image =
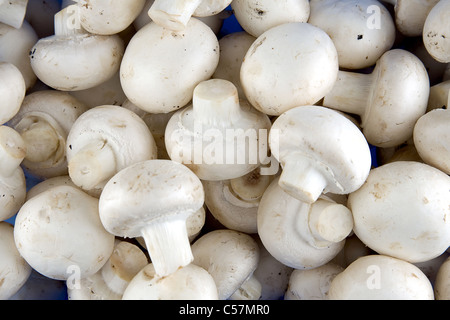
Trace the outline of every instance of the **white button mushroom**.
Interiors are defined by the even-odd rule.
[[[450,246],[450,177],[438,169],[423,163],[411,161],[396,161],[378,167],[372,170],[365,184],[359,189],[349,195],[348,205],[354,216],[354,231],[358,238],[377,253],[387,255],[415,263],[432,259],[443,253]]]
[[[295,269],[290,275],[288,287],[284,296],[284,300],[329,300],[329,296],[328,293],[333,279],[344,270],[344,268],[332,262],[326,264],[313,269],[305,270]]]
[[[434,285],[434,289],[435,299],[438,300],[450,300],[450,257],[446,259],[446,260],[439,268],[438,272],[437,273]]]
[[[157,274],[162,277],[174,272],[180,267],[187,265],[193,260],[186,224],[188,216],[202,207],[204,203],[204,193],[202,184],[196,175],[185,166],[174,161],[157,159],[140,162],[126,167],[113,176],[106,184],[100,196],[100,217],[105,228],[110,232],[118,236],[129,238],[143,237],[153,265]]]
[[[271,123],[267,115],[257,111],[244,100],[239,101],[237,89],[230,81],[219,79],[211,79],[200,83],[194,89],[192,105],[186,107],[174,114],[167,124],[165,134],[165,142],[168,154],[172,160],[183,163],[196,173],[203,180],[221,180],[237,178],[251,172],[265,162],[267,157],[267,138]]]
[[[23,170],[20,166],[26,154],[26,147],[24,142],[19,133],[7,126],[0,126],[0,221],[7,220],[15,215],[25,201],[26,197],[26,180]]]
[[[238,22],[243,29],[254,37],[258,37],[264,32],[271,28],[285,23],[296,22],[307,22],[310,14],[310,4],[308,0],[285,0],[281,1],[265,0],[261,1],[249,0],[235,0],[231,2],[231,6]]]
[[[199,82],[209,79],[217,66],[219,58],[219,44],[216,36],[206,24],[196,19],[191,19],[183,32],[177,33],[161,27],[154,22],[150,22],[135,34],[126,48],[120,69],[121,82],[124,92],[129,100],[138,107],[150,113],[167,113],[181,108],[190,102],[195,87]]]
[[[120,106],[105,105],[92,108],[80,115],[73,124],[67,137],[66,150],[68,165],[68,173],[74,183],[78,186],[92,195],[99,194],[105,184],[115,173],[128,166],[138,162],[157,158],[156,144],[152,135],[144,121],[133,112]]]
[[[428,75],[423,63],[413,54],[403,49],[395,49],[387,51],[378,61],[372,73],[366,74],[357,72],[339,71],[339,75],[334,87],[324,98],[323,106],[360,116],[362,129],[366,138],[370,144],[379,147],[387,147],[398,146],[412,137],[415,122],[426,112],[428,102],[430,87]]]
[[[220,229],[208,232],[195,241],[192,245],[192,252],[194,257],[193,264],[200,266],[210,273],[216,283],[218,292],[218,298],[221,300],[229,299],[243,284],[248,279],[252,276],[258,264],[259,258],[259,247],[256,241],[250,235],[232,230],[226,229]]]
[[[149,262],[144,252],[136,245],[127,241],[116,240],[113,252],[103,267],[95,274],[78,280],[80,282],[67,282],[67,291],[69,300],[121,300],[126,288],[137,273],[141,271]]]
[[[78,0],[77,12],[82,27],[87,31],[93,34],[110,35],[120,33],[133,23],[134,19],[138,16],[143,8],[144,8],[145,0],[130,0],[126,1],[118,0]]]
[[[417,122],[414,128],[414,145],[421,159],[426,163],[437,168],[450,175],[450,109],[435,109],[423,115]]]
[[[31,67],[38,78],[44,83],[50,87],[58,90],[67,91],[81,90],[94,87],[108,80],[119,70],[124,50],[124,41],[117,35],[96,35],[88,33],[80,26],[73,24],[73,16],[78,8],[75,4],[59,11],[55,16],[55,35],[40,39],[30,51]]]
[[[311,12],[308,22],[324,30],[331,38],[336,47],[338,53],[339,67],[349,69],[361,69],[372,66],[386,51],[390,50],[394,43],[396,36],[396,31],[394,22],[388,10],[377,0],[313,0],[310,2]],[[377,20],[372,22],[374,13],[373,8],[376,8]]]
[[[12,1],[0,1],[0,22],[11,26],[18,29],[22,26],[25,16],[27,10],[28,0],[14,0]]]
[[[24,203],[16,216],[14,232],[15,242],[20,253],[33,269],[50,278],[58,280],[66,280],[72,277],[80,277],[79,279],[95,274],[107,261],[114,249],[114,236],[105,230],[100,220],[99,215],[98,199],[85,193],[78,188],[69,186],[56,186],[33,197]]]
[[[335,277],[331,283],[329,290],[329,298],[332,300],[433,300],[434,297],[432,285],[424,273],[418,268],[412,264],[403,260],[383,255],[369,255],[358,259]]]
[[[279,186],[278,179],[275,179],[266,190],[260,202],[257,219],[258,233],[263,244],[270,254],[282,263],[296,269],[311,269],[322,265],[330,261],[342,250],[347,236],[351,233],[353,225],[352,215],[349,209],[343,205],[325,198],[320,198],[311,204],[298,200],[282,190]]]
[[[338,57],[336,49],[330,37],[322,30],[308,23],[287,23],[271,28],[259,36],[249,49],[241,66],[241,84],[247,99],[256,109],[269,115],[278,115],[294,107],[315,104],[331,91],[337,78],[338,70]]]
[[[272,154],[280,163],[283,169],[279,181],[281,188],[292,196],[309,203],[314,202],[323,193],[347,194],[358,189],[365,181],[370,171],[372,162],[370,148],[365,138],[357,126],[343,115],[330,109],[319,106],[300,106],[287,111],[278,117],[273,123],[269,138],[269,143]]]
[[[31,66],[31,63],[29,57],[29,53],[31,49],[38,40],[38,37],[35,31],[27,21],[24,21],[21,28],[17,29],[2,23],[0,23],[0,61],[9,62],[13,64],[21,71],[24,78],[27,90],[31,88],[36,82],[37,78]]]
[[[153,21],[164,28],[174,31],[180,31],[185,30],[192,16],[201,17],[216,15],[224,10],[232,1],[230,0],[192,0],[188,1],[182,0],[155,0],[150,7],[148,14]]]
[[[176,270],[172,273],[163,277],[156,272],[154,266],[151,262],[139,272],[131,281],[124,292],[122,300],[218,300],[218,292],[216,284],[212,276],[205,269],[193,264],[189,264]]]
[[[394,6],[395,23],[398,31],[402,34],[408,37],[417,37],[422,35],[424,25],[427,17],[430,11],[440,0],[384,0],[382,1],[390,4]]]
[[[26,156],[23,162],[23,166],[28,173],[39,178],[47,178],[67,174],[66,141],[70,129],[77,118],[88,109],[85,105],[67,93],[54,90],[44,90],[31,93],[25,97],[18,113],[9,121],[9,125],[20,133],[25,142],[27,150]]]
[[[31,273],[32,269],[30,266],[20,254],[16,247],[14,240],[14,226],[8,223],[1,221],[0,224],[0,278],[0,300],[6,300],[10,298],[19,291],[19,290],[27,281]]]
[[[231,180],[209,181],[203,181],[205,193],[205,203],[212,215],[226,228],[250,234],[257,234],[257,212],[260,199],[273,178],[273,176],[261,175],[260,167],[243,176]]]
[[[430,55],[440,62],[446,63],[450,63],[450,21],[448,17],[450,10],[450,0],[440,0],[431,10],[426,18],[423,30],[423,42]]]
[[[4,124],[16,115],[20,108],[26,93],[26,86],[25,81],[21,72],[14,64],[6,62],[0,62],[0,96],[2,97],[2,101],[0,103],[0,125]]]

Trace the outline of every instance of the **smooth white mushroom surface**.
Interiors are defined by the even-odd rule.
[[[14,64],[6,62],[0,62],[0,95],[2,99],[0,103],[0,125],[4,124],[16,115],[20,108],[26,93],[26,86],[25,81],[21,72]]]
[[[51,188],[27,200],[18,213],[15,220],[14,235],[15,243],[20,253],[33,269],[50,278],[58,280],[65,280],[75,277],[83,278],[95,274],[108,260],[114,250],[114,235],[106,231],[101,222],[99,215],[98,199],[89,195],[75,187],[62,185]]]
[[[411,262],[423,262],[434,258],[442,254],[450,246],[450,177],[440,170],[424,163],[412,161],[396,161],[372,169],[364,185],[359,189],[349,195],[348,204],[354,219],[354,231],[358,238],[377,253],[391,256]]]
[[[14,240],[14,226],[6,222],[0,222],[0,277],[1,281],[0,290],[0,300],[6,300],[10,298],[19,291],[28,279],[31,273],[32,269],[26,261],[20,254],[16,247]]]
[[[430,11],[425,21],[423,29],[423,42],[430,55],[438,61],[444,63],[450,63],[450,20],[447,18],[450,10],[450,0],[440,0]]]
[[[333,278],[329,290],[329,298],[332,300],[434,300],[433,288],[429,280],[423,272],[417,267],[410,263],[403,260],[383,255],[368,255],[358,259],[340,273]]]
[[[247,98],[254,107],[264,113],[276,116],[294,107],[315,104],[331,91],[336,80],[339,66],[336,48],[332,40],[323,30],[308,23],[290,22],[271,28],[259,36],[249,49],[241,66],[241,84]]]

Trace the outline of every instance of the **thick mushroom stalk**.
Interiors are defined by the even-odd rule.
[[[360,116],[362,129],[368,142],[375,146],[384,148],[398,146],[411,138],[415,122],[426,112],[430,90],[428,74],[422,62],[414,55],[406,50],[394,49],[384,53],[378,61],[372,73],[368,74],[344,71],[339,71],[337,80],[332,90],[324,97],[323,106],[344,112]]]
[[[271,123],[268,116],[254,109],[247,103],[239,99],[236,86],[228,80],[212,79],[198,83],[194,90],[192,105],[181,110],[173,115],[166,126],[165,137],[166,148],[171,159],[184,164],[190,168],[203,180],[221,180],[238,178],[256,169],[267,157],[267,144],[264,140],[264,133],[268,133]]]
[[[301,106],[290,110],[279,116],[272,126],[269,138],[269,144],[273,154],[281,164],[283,169],[279,181],[281,188],[297,199],[310,203],[316,201],[322,193],[347,194],[357,189],[363,184],[369,173],[372,160],[369,146],[365,138],[357,126],[350,120],[341,114],[333,110],[318,106]]]
[[[157,275],[162,277],[171,274],[181,267],[188,265],[193,259],[186,224],[187,217],[202,207],[204,202],[204,192],[201,182],[197,176],[185,166],[170,160],[155,160],[145,161],[126,167],[113,176],[106,184],[100,196],[99,208],[101,220],[108,231],[118,236],[134,238],[142,236],[154,267]]]
[[[149,17],[156,23],[168,29],[175,31],[181,31],[186,28],[188,22],[192,16],[196,16],[205,17],[214,15],[224,10],[231,2],[231,0],[210,1],[202,0],[155,0],[148,12]]]

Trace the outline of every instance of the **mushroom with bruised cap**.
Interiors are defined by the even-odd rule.
[[[204,203],[204,191],[200,179],[184,165],[170,160],[163,160],[155,159],[145,161],[129,166],[115,174],[106,184],[99,198],[99,208],[101,221],[107,230],[117,236],[129,238],[143,237],[157,275],[162,276],[168,275],[174,272],[179,268],[187,265],[192,262],[193,257],[186,226],[186,220],[190,214],[200,209]]]

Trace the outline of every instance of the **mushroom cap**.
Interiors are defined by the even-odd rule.
[[[450,195],[450,177],[441,171],[429,165],[413,161],[397,161],[380,166],[371,170],[366,182],[361,188],[349,195],[348,205],[353,214],[354,222],[354,231],[358,238],[374,251],[414,263],[426,261],[434,258],[441,254],[450,246]]]
[[[246,97],[255,108],[264,113],[277,116],[294,107],[314,104],[324,97],[332,89],[337,77],[339,65],[337,51],[330,37],[322,30],[308,23],[287,23],[271,28],[259,36],[249,49],[241,66],[241,84]]]
[[[397,29],[404,35],[410,37],[418,37],[422,35],[424,25],[427,17],[430,11],[440,0],[396,0],[395,8],[395,20]]]
[[[0,300],[6,300],[13,296],[24,285],[31,273],[32,269],[20,254],[16,247],[14,240],[14,226],[6,222],[0,222],[0,278],[2,279],[0,289]]]
[[[324,30],[332,39],[336,47],[338,54],[339,65],[341,68],[354,69],[361,69],[372,66],[383,54],[393,46],[395,39],[395,25],[390,13],[378,0],[313,0],[310,2],[311,12],[308,22]],[[371,16],[375,13],[369,9],[374,6],[379,9],[378,23],[380,27],[369,27]]]
[[[307,22],[310,14],[310,5],[308,0],[285,0],[281,1],[265,0],[235,0],[230,3],[237,20],[244,30],[250,34],[256,37],[260,36],[261,34],[271,28],[285,23],[296,22]]]
[[[450,300],[450,257],[448,257],[445,261],[439,268],[436,277],[434,285],[434,289],[435,295],[436,300]]]
[[[259,247],[256,241],[252,237],[247,234],[232,230],[226,229],[220,229],[206,233],[192,244],[192,252],[194,256],[194,260],[192,263],[203,268],[211,274],[217,286],[218,294],[220,300],[228,299],[253,273],[258,265],[259,257]]]
[[[108,36],[90,34],[88,33],[65,35],[53,35],[39,40],[30,51],[31,66],[34,72],[39,79],[48,86],[57,90],[66,91],[73,91],[86,89],[94,87],[110,79],[119,70],[124,50],[124,42],[117,34]]]
[[[2,97],[2,101],[0,103],[0,125],[1,125],[7,122],[16,115],[20,108],[26,93],[26,88],[25,81],[22,74],[18,68],[14,64],[7,62],[0,62],[0,96]]]
[[[448,13],[450,9],[450,0],[440,0],[431,10],[426,18],[423,30],[423,41],[427,50],[433,58],[442,63],[450,63],[450,21],[448,18]]]
[[[450,109],[435,109],[423,115],[417,122],[414,128],[414,145],[421,159],[426,163],[433,166],[450,175]]]
[[[133,23],[134,19],[139,15],[144,7],[146,0],[130,0],[126,1],[118,0],[92,0],[83,5],[79,2],[78,4],[81,26],[87,31],[94,34],[107,35],[111,35],[116,34],[124,30]]]
[[[316,106],[300,106],[287,111],[281,115],[274,121],[269,138],[269,143],[272,153],[284,168],[289,159],[309,159],[327,180],[327,185],[324,191],[339,194],[346,194],[356,190],[363,184],[369,173],[372,163],[370,149],[365,137],[353,122],[338,112],[324,107]]]
[[[344,268],[332,262],[326,264],[313,269],[305,270],[296,269],[291,273],[288,286],[284,298],[286,300],[328,300],[328,293],[332,280],[340,273],[344,270]]]
[[[329,290],[329,296],[331,300],[353,300],[357,299],[368,300],[433,300],[434,296],[432,286],[429,280],[423,272],[417,267],[410,263],[400,259],[382,255],[368,255],[358,259],[351,264],[343,271],[336,276],[331,283]]]
[[[164,28],[153,22],[148,23],[135,34],[127,46],[120,68],[121,81],[124,92],[129,100],[138,107],[148,112],[155,113],[167,113],[185,106],[192,98],[194,88],[199,82],[209,79],[217,66],[219,58],[219,47],[217,38],[213,31],[204,23],[192,17],[184,31],[177,33]]]
[[[150,263],[145,267],[133,278],[123,294],[123,300],[218,300],[217,288],[213,278],[206,270],[194,264],[189,264],[181,268],[167,276],[161,277],[156,274],[154,266]]]
[[[0,23],[0,60],[14,64],[21,72],[24,78],[27,89],[30,89],[36,82],[37,78],[31,66],[29,55],[30,50],[39,39],[35,31],[25,19],[21,27],[17,29],[6,24]]]
[[[75,267],[81,278],[89,276],[97,272],[106,262],[113,251],[114,245],[114,236],[106,231],[100,221],[98,211],[98,199],[90,196],[77,188],[69,186],[58,186],[47,190],[33,197],[24,203],[16,216],[14,232],[15,242],[20,253],[33,268],[40,273],[50,278],[58,280],[66,280],[73,274],[68,271]]]
[[[4,177],[0,176],[0,221],[6,220],[14,216],[23,204],[25,202],[27,190],[26,182],[26,178],[24,172],[21,167],[17,167],[9,177]]]
[[[422,62],[414,54],[402,49],[394,49],[388,51],[379,59],[373,72],[374,81],[365,114],[361,116],[362,120],[361,124],[365,136],[372,144],[381,147],[397,146],[412,137],[414,126],[417,120],[426,112],[427,108],[430,89],[428,74]]]
[[[110,105],[103,105],[89,109],[77,118],[70,129],[67,139],[66,146],[66,150],[68,162],[86,146],[95,141],[103,141],[114,150],[115,155],[116,169],[118,171],[134,163],[150,159],[156,158],[157,154],[157,150],[156,143],[148,127],[142,119],[133,112],[120,106]]]
[[[141,236],[141,230],[149,224],[160,219],[166,219],[178,215],[183,216],[198,210],[204,205],[204,193],[202,184],[198,177],[184,165],[170,160],[163,160],[156,159],[140,162],[126,167],[113,176],[106,184],[100,196],[99,202],[100,216],[103,224],[108,231],[116,235],[133,238]]]

